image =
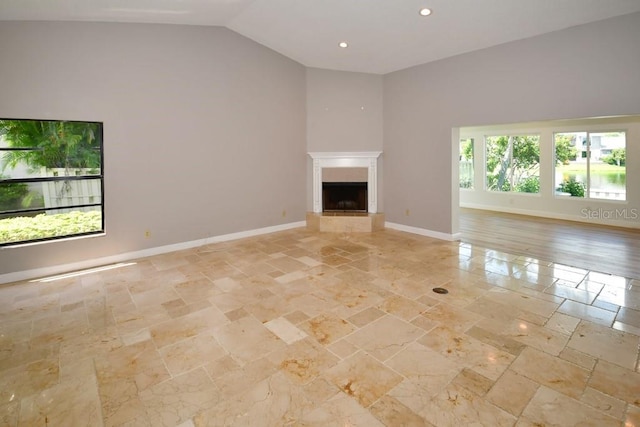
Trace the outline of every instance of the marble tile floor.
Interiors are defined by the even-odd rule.
[[[46,282],[26,282],[0,286],[0,426],[410,426],[640,426],[640,279],[609,275],[455,242],[442,241],[391,230],[358,234],[328,234],[298,229],[136,260],[134,265]],[[431,292],[435,286],[450,290],[444,295]]]

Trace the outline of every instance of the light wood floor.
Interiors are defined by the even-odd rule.
[[[460,208],[460,229],[463,242],[512,253],[524,255],[586,269],[633,278],[640,278],[640,230],[605,226],[496,212]]]

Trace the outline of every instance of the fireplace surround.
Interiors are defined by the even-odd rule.
[[[373,152],[312,152],[308,153],[313,160],[313,213],[323,213],[323,169],[328,168],[367,168],[366,195],[367,203],[366,212],[373,214],[377,213],[378,209],[377,186],[377,167],[378,159],[382,152],[377,151]]]

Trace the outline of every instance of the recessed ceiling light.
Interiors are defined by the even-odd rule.
[[[339,45],[339,47],[343,48],[347,48],[348,47],[348,43],[343,41],[344,42],[340,42]]]
[[[420,8],[419,14],[422,16],[427,16],[431,15],[432,11],[431,9],[427,8],[422,8],[421,10]]]

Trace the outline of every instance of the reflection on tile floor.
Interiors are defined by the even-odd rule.
[[[446,242],[390,230],[368,234],[321,234],[299,229],[137,260],[135,265],[47,282],[24,282],[0,287],[0,424],[8,426],[52,425],[131,426],[372,426],[551,425],[640,426],[640,279],[608,275],[455,242]],[[446,296],[431,292],[435,286],[448,288]]]

